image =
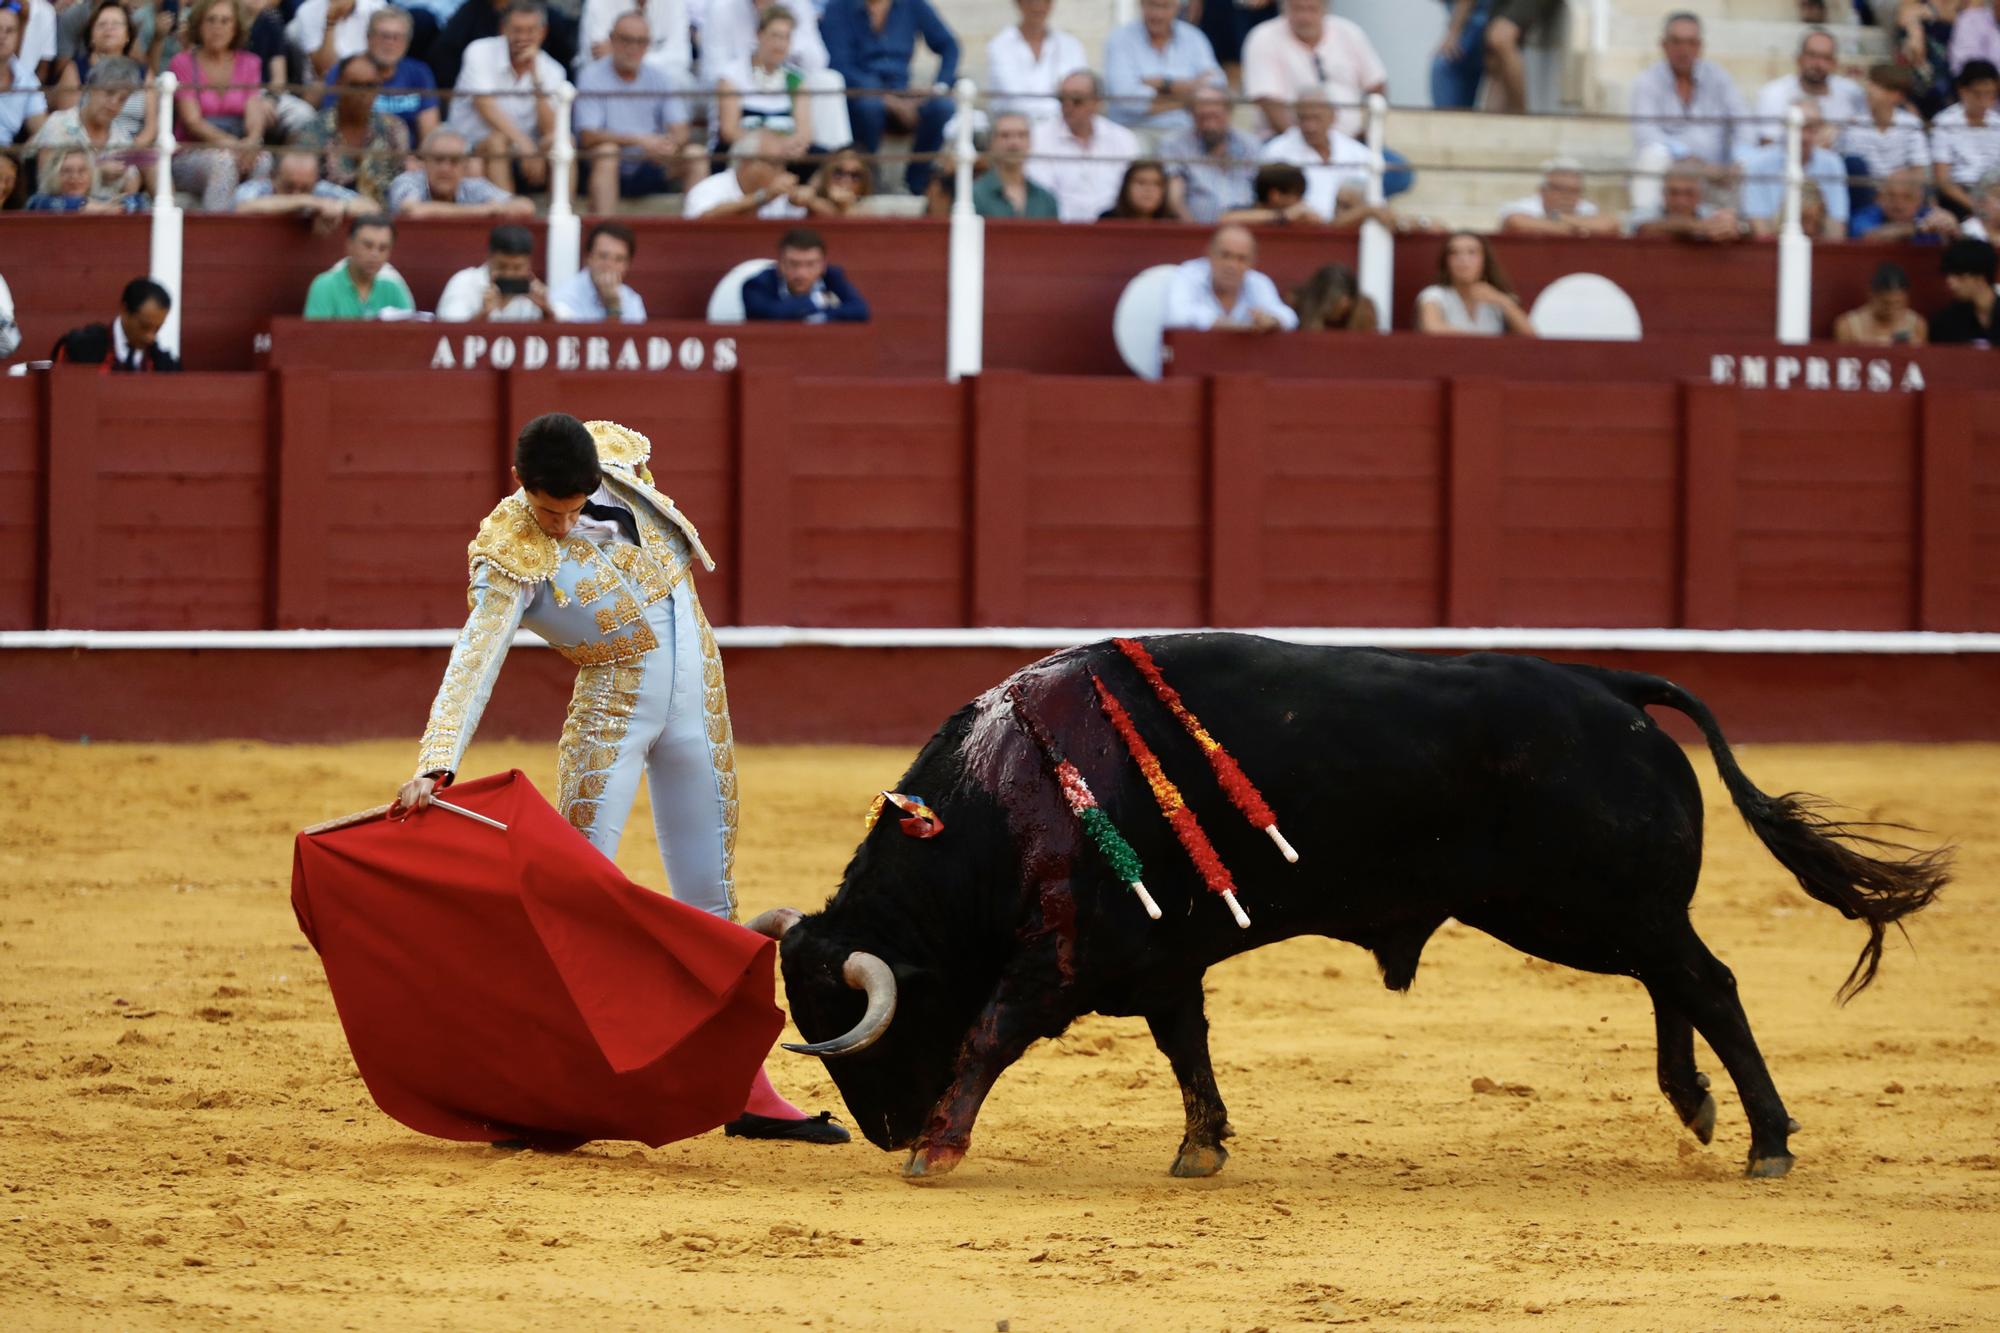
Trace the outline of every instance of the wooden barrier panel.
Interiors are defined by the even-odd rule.
[[[1954,521],[1964,524],[1964,536],[1954,534],[1953,541],[1970,547],[1968,556],[1945,564],[1946,578],[1963,570],[1970,585],[1962,600],[1946,590],[1938,593],[1939,606],[1953,610],[1964,607],[1962,624],[2000,627],[2000,393],[1973,394],[1967,412],[1971,427],[1969,478],[1963,501],[1951,500],[1952,505],[1964,504]]]
[[[26,378],[0,377],[0,629],[29,629],[40,623],[40,573],[43,517],[42,484],[47,462],[43,456],[42,401],[45,382]]]

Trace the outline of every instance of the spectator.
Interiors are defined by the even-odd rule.
[[[671,92],[681,95],[694,87],[690,18],[685,0],[583,0],[578,69],[614,54],[612,36],[617,19],[635,13],[646,23],[647,46],[640,56],[646,66],[665,78]]]
[[[1523,39],[1538,27],[1545,26],[1561,13],[1563,0],[1496,0],[1485,34],[1487,68],[1496,89],[1492,107],[1502,112],[1523,113],[1528,110],[1525,60],[1522,47]]]
[[[1953,33],[1954,19],[1962,0],[1901,0],[1896,22],[1904,37],[1898,56],[1913,72],[1915,83],[1912,99],[1919,114],[1932,119],[1952,101],[1952,69],[1949,59],[1949,46]]]
[[[489,235],[489,258],[484,264],[458,271],[448,281],[438,301],[436,319],[447,322],[526,322],[565,319],[564,309],[553,300],[545,284],[534,275],[532,234],[523,226],[511,223],[495,227]]]
[[[950,99],[930,95],[931,86],[949,87],[955,82],[959,57],[958,41],[928,0],[830,0],[824,12],[824,34],[832,67],[842,75],[849,89],[886,90],[876,95],[852,95],[848,101],[854,142],[870,155],[877,151],[888,125],[912,132],[912,158],[905,172],[905,184],[912,194],[923,194],[932,170],[929,156],[942,148],[944,127],[954,114]],[[940,62],[934,79],[920,86],[913,81],[911,67],[919,34]]]
[[[1800,201],[1800,224],[1802,232],[1809,237],[1836,240],[1845,239],[1845,228],[1829,228],[1829,214],[1826,201],[1817,183],[1808,179],[1802,183]]]
[[[21,337],[16,317],[16,310],[11,291],[4,278],[0,276],[0,361],[13,355],[20,345]],[[0,172],[10,168],[14,160],[0,154]],[[0,204],[4,202],[12,187],[10,180],[7,191],[0,192]]]
[[[111,56],[97,60],[87,78],[82,99],[76,107],[50,115],[28,146],[37,152],[37,177],[52,181],[59,152],[80,147],[90,152],[97,168],[91,192],[95,200],[114,200],[140,190],[140,173],[120,150],[133,146],[132,133],[118,124],[119,111],[141,84],[139,65],[127,57]]]
[[[815,140],[823,144],[838,146],[854,142],[855,134],[849,114],[843,75],[831,66],[828,48],[822,37],[814,3],[796,0],[786,5],[794,21],[787,62],[801,74],[800,91],[809,95]],[[776,6],[779,0],[709,0],[705,19],[700,20],[702,82],[712,87],[726,69],[748,60],[756,47],[758,30],[764,14]],[[711,108],[711,124],[720,116]]]
[[[805,193],[794,175],[775,157],[780,145],[762,130],[745,132],[731,148],[728,168],[708,176],[686,192],[683,213],[686,218],[725,217],[752,213],[765,218],[799,218],[808,215],[801,196]]]
[[[1924,346],[1927,341],[1927,320],[1911,308],[1909,277],[1899,265],[1885,262],[1877,268],[1871,280],[1869,300],[1862,306],[1839,316],[1835,323],[1835,340],[1842,344]]]
[[[1985,60],[1971,60],[1955,76],[1960,101],[1935,116],[1931,133],[1935,180],[1941,203],[1959,217],[1969,216],[1972,210],[1971,189],[1987,171],[2000,167],[2000,114],[1994,109],[2000,100],[2000,68]]]
[[[56,89],[49,94],[49,105],[56,110],[69,110],[79,102],[83,85],[95,63],[106,58],[129,57],[135,43],[132,19],[120,0],[97,0],[85,33],[86,46],[63,64]],[[156,100],[143,89],[133,89],[113,122],[123,128],[137,146],[151,145],[155,134]],[[0,106],[0,137],[4,137],[6,113]]]
[[[195,0],[186,25],[198,44],[177,54],[168,65],[181,84],[175,101],[179,137],[185,145],[172,158],[172,175],[175,188],[200,194],[203,210],[229,211],[238,181],[256,171],[274,108],[261,92],[262,64],[255,55],[243,49],[248,28],[239,0]]]
[[[1926,178],[1931,174],[1932,160],[1929,138],[1922,120],[1904,104],[1915,82],[1908,68],[1887,63],[1871,66],[1864,89],[1868,105],[1868,117],[1847,127],[1842,144],[1850,176],[1867,177],[1866,182],[1850,182],[1852,212],[1858,213],[1873,202],[1877,183],[1902,167],[1917,166]]]
[[[1059,84],[1059,118],[1033,124],[1027,174],[1056,198],[1062,222],[1091,222],[1115,202],[1126,165],[1138,155],[1138,140],[1131,131],[1097,113],[1102,103],[1102,87],[1095,73],[1083,68],[1066,75]]]
[[[1634,211],[1634,234],[1646,237],[1666,237],[1703,243],[1727,243],[1750,238],[1755,230],[1731,209],[1713,207],[1705,201],[1709,176],[1706,164],[1689,161],[1676,164],[1668,171],[1664,182],[1660,207],[1649,214]]]
[[[1427,334],[1461,336],[1536,335],[1533,325],[1484,237],[1466,231],[1450,234],[1441,252],[1433,284],[1420,291],[1416,300],[1418,330]]]
[[[1835,142],[1843,146],[1847,128],[1868,122],[1870,115],[1868,94],[1860,83],[1836,73],[1839,53],[1834,37],[1823,28],[1810,28],[1802,37],[1796,57],[1796,73],[1771,80],[1760,89],[1755,100],[1758,140],[1783,144],[1789,107],[1811,98],[1834,129]]]
[[[385,0],[301,0],[286,28],[286,35],[292,47],[306,55],[306,69],[300,72],[314,81],[325,79],[344,62],[367,51],[369,22]]]
[[[1297,328],[1298,316],[1281,298],[1273,281],[1255,269],[1256,242],[1248,227],[1225,223],[1214,232],[1205,256],[1179,264],[1168,291],[1165,307],[1164,329],[1236,329],[1263,332]]]
[[[50,0],[11,0],[7,7],[22,19],[18,54],[34,75],[33,83],[45,87],[55,72],[53,67],[57,53],[57,22],[54,7]]]
[[[1223,215],[1222,221],[1247,225],[1324,225],[1330,220],[1306,203],[1307,179],[1303,169],[1287,163],[1272,163],[1258,168],[1253,184],[1254,200],[1250,206],[1231,210]]]
[[[1845,160],[1825,146],[1832,136],[1832,128],[1824,123],[1819,105],[1807,97],[1798,103],[1805,116],[1801,140],[1807,178],[1817,184],[1824,204],[1825,221],[1833,227],[1832,239],[1845,237],[1850,215]],[[1739,160],[1743,177],[1739,200],[1742,216],[1773,231],[1780,220],[1785,191],[1786,150],[1783,142],[1770,142],[1751,149]],[[1808,232],[1818,240],[1820,233]]]
[[[1022,111],[1002,111],[992,119],[988,157],[989,169],[974,182],[973,207],[980,216],[990,218],[1021,218],[1054,220],[1059,217],[1059,206],[1054,194],[1028,177],[1025,167],[1031,144],[1031,120]]]
[[[1940,208],[1925,206],[1925,188],[1922,175],[1914,166],[1895,171],[1877,187],[1875,203],[1852,217],[1850,229],[1856,239],[1877,244],[1900,244],[1941,245],[1958,236],[1958,223],[1950,213]]]
[[[367,53],[378,69],[382,82],[375,103],[376,111],[396,117],[403,122],[410,144],[419,144],[441,123],[440,102],[435,76],[427,65],[411,55],[414,27],[412,12],[397,4],[384,4],[367,20]]]
[[[464,69],[465,54],[474,42],[504,35],[505,19],[517,0],[461,0],[424,55],[440,88],[458,88]],[[578,21],[567,12],[545,13],[546,32],[542,47],[565,70],[575,63],[578,51]]]
[[[320,108],[291,91],[295,75],[299,83],[320,83],[322,78],[305,60],[303,68],[296,68],[294,52],[286,32],[286,17],[294,11],[285,0],[242,0],[250,29],[244,48],[259,60],[264,94],[272,105],[271,123],[266,137],[275,142],[285,142],[312,126]]]
[[[1100,215],[1100,220],[1179,221],[1183,217],[1170,200],[1165,170],[1157,160],[1143,159],[1132,162],[1126,170],[1114,205]]]
[[[576,77],[578,95],[572,116],[579,149],[588,157],[588,195],[591,212],[613,214],[619,199],[666,194],[674,183],[702,170],[699,153],[689,158],[689,113],[668,73],[645,61],[651,40],[646,15],[636,10],[620,15],[610,27],[609,53],[586,64]]]
[[[1973,193],[1973,215],[1961,226],[1961,234],[1970,239],[1984,240],[1992,243],[2000,240],[2000,167],[1982,176]],[[4,192],[0,192],[0,198],[5,198]]]
[[[17,158],[6,152],[0,150],[0,210],[6,210],[11,206],[20,178],[20,164]]]
[[[395,236],[394,222],[387,214],[371,213],[356,217],[349,228],[346,256],[312,281],[304,308],[304,318],[326,320],[367,320],[381,317],[384,311],[414,311],[414,301],[403,279],[389,263]]]
[[[1386,92],[1386,68],[1361,27],[1347,19],[1327,15],[1325,0],[1283,0],[1283,15],[1260,23],[1250,30],[1243,42],[1243,89],[1246,96],[1257,102],[1272,133],[1279,133],[1293,126],[1293,105],[1306,90],[1324,88],[1340,110],[1334,128],[1354,139],[1362,136],[1364,121],[1361,104],[1369,93]]]
[[[1512,234],[1573,236],[1614,235],[1620,229],[1617,218],[1601,214],[1596,205],[1583,197],[1583,177],[1581,163],[1569,158],[1555,158],[1542,163],[1542,183],[1535,194],[1504,204],[1499,211],[1499,231]]]
[[[1449,8],[1445,31],[1432,58],[1430,81],[1432,104],[1437,109],[1471,109],[1475,107],[1480,86],[1485,74],[1485,30],[1490,20],[1493,0],[1443,0]]]
[[[1058,117],[1057,88],[1062,77],[1070,71],[1087,67],[1089,62],[1081,41],[1048,22],[1054,0],[1016,0],[1019,22],[995,35],[986,46],[986,106],[991,117],[1011,112],[1025,115],[1032,122]]]
[[[0,147],[11,145],[25,132],[31,136],[40,129],[49,112],[49,107],[36,70],[20,56],[20,41],[24,25],[21,12],[14,8],[0,8]]]
[[[1140,18],[1113,30],[1106,39],[1104,61],[1110,118],[1126,127],[1166,133],[1188,129],[1192,123],[1188,102],[1197,88],[1208,86],[1227,87],[1209,39],[1198,28],[1177,18],[1178,0],[1139,0]]]
[[[776,3],[762,13],[758,24],[756,46],[750,54],[717,69],[714,82],[718,119],[716,142],[725,149],[747,129],[764,129],[779,138],[785,157],[803,158],[816,141],[813,131],[812,99],[804,93],[804,73],[789,63],[789,52],[796,21],[791,9]]]
[[[554,95],[567,84],[562,65],[542,48],[548,33],[548,13],[539,0],[510,0],[500,36],[478,39],[466,48],[452,103],[450,121],[485,164],[485,174],[500,188],[513,191],[516,174],[532,190],[549,185],[549,153],[555,129]]]
[[[1332,90],[1323,87],[1303,89],[1291,115],[1292,127],[1268,142],[1258,155],[1263,163],[1283,162],[1303,169],[1307,179],[1306,203],[1323,218],[1332,219],[1340,212],[1339,196],[1344,186],[1353,185],[1366,194],[1373,161],[1367,147],[1333,129],[1336,119]]]
[[[344,59],[337,74],[338,94],[333,105],[322,111],[311,129],[300,137],[300,142],[323,150],[322,169],[326,180],[366,195],[377,210],[386,204],[389,189],[410,153],[412,143],[403,120],[380,109],[376,100],[383,76],[373,56],[362,54]]]
[[[1373,332],[1380,327],[1378,310],[1371,298],[1360,293],[1354,272],[1343,264],[1329,264],[1320,268],[1291,294],[1289,303],[1298,315],[1298,328],[1303,331],[1339,330]]]
[[[1651,214],[1660,211],[1666,170],[1674,163],[1695,164],[1720,181],[1728,178],[1738,143],[1750,132],[1749,110],[1725,70],[1701,57],[1703,42],[1700,20],[1690,13],[1677,12],[1666,19],[1661,43],[1664,58],[1643,71],[1634,82],[1631,95],[1635,156],[1631,198],[1636,214]]]
[[[122,201],[93,199],[91,192],[95,166],[88,149],[76,148],[58,151],[56,172],[53,177],[43,178],[41,191],[32,195],[26,202],[25,211],[113,214],[138,211],[139,197],[130,194]]]
[[[1166,138],[1160,146],[1160,156],[1169,163],[1170,191],[1189,220],[1214,225],[1225,213],[1253,203],[1252,185],[1260,145],[1253,136],[1232,126],[1229,95],[1220,89],[1204,85],[1195,92],[1190,102],[1191,127]]]
[[[2000,342],[2000,289],[1996,289],[1996,251],[1987,241],[1960,239],[1951,243],[1944,252],[1942,264],[1945,284],[1954,301],[1930,320],[1929,337],[1933,344],[1958,344],[1990,349]]]
[[[388,188],[388,210],[394,215],[413,218],[472,215],[529,216],[535,211],[530,200],[513,195],[483,177],[466,174],[468,149],[465,137],[445,126],[432,131],[420,145],[421,166],[398,175]]]
[[[946,153],[941,156],[925,189],[922,217],[937,219],[947,219],[954,213],[956,197],[956,160],[952,154]]]
[[[819,216],[848,216],[858,211],[873,192],[873,175],[866,160],[851,146],[837,150],[825,160],[807,184],[804,195],[798,199],[812,214]]]
[[[234,211],[240,214],[270,214],[296,216],[312,220],[317,234],[329,234],[343,218],[375,212],[379,205],[355,191],[322,179],[319,156],[312,148],[282,149],[269,179],[254,179],[239,185],[234,202]]]
[[[827,265],[824,241],[816,231],[800,228],[787,231],[779,241],[777,266],[758,273],[743,284],[742,294],[746,318],[755,321],[786,321],[812,324],[832,322],[865,323],[870,319],[870,308],[839,267]]]
[[[1972,60],[1983,60],[2000,66],[2000,27],[1988,0],[1965,0],[1954,21],[1948,56],[1949,65],[1955,74],[1960,73]]]
[[[562,318],[576,322],[603,322],[644,323],[648,315],[642,297],[624,281],[636,252],[636,239],[631,229],[620,223],[607,221],[594,224],[585,242],[585,265],[555,292],[554,303],[564,311]]]
[[[53,347],[50,357],[59,364],[94,365],[113,373],[176,372],[182,368],[176,356],[158,344],[158,334],[171,309],[172,300],[165,288],[151,279],[137,278],[128,283],[121,294],[121,311],[111,322],[83,325],[64,334]]]

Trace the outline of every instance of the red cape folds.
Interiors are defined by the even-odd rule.
[[[551,808],[519,770],[451,786],[447,799],[510,826],[506,833],[448,811],[427,808],[401,824],[381,818],[296,839],[292,901],[300,926],[320,955],[356,1063],[377,1105],[406,1126],[441,1138],[567,1146],[593,1139],[630,1139],[654,1146],[707,1131],[741,1114],[760,1064],[783,1026],[773,998],[775,942],[632,883]]]

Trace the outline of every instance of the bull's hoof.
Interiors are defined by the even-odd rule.
[[[1226,1149],[1218,1144],[1212,1146],[1204,1145],[1184,1146],[1170,1167],[1170,1175],[1179,1178],[1200,1178],[1214,1175],[1222,1169],[1229,1155]]]
[[[919,1181],[940,1178],[950,1173],[964,1157],[964,1150],[960,1148],[918,1146],[912,1149],[903,1169],[903,1175],[906,1180]]]
[[[1703,1145],[1709,1145],[1712,1140],[1717,1117],[1717,1105],[1712,1095],[1705,1095],[1693,1114],[1685,1119],[1685,1123],[1690,1130]]]
[[[1796,1158],[1788,1152],[1750,1158],[1746,1171],[1746,1176],[1752,1178],[1775,1178],[1785,1176],[1791,1169]]]

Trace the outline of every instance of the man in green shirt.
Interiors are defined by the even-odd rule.
[[[414,310],[414,302],[404,281],[388,264],[395,233],[393,221],[385,214],[372,214],[357,218],[351,225],[346,258],[313,279],[303,313],[307,319],[361,320],[379,318],[384,310]]]
[[[1050,191],[1028,179],[1023,168],[1030,148],[1030,127],[1026,116],[1008,111],[993,119],[988,153],[990,169],[974,183],[973,207],[980,216],[990,218],[1024,218],[1054,220],[1059,217],[1057,201]]]

